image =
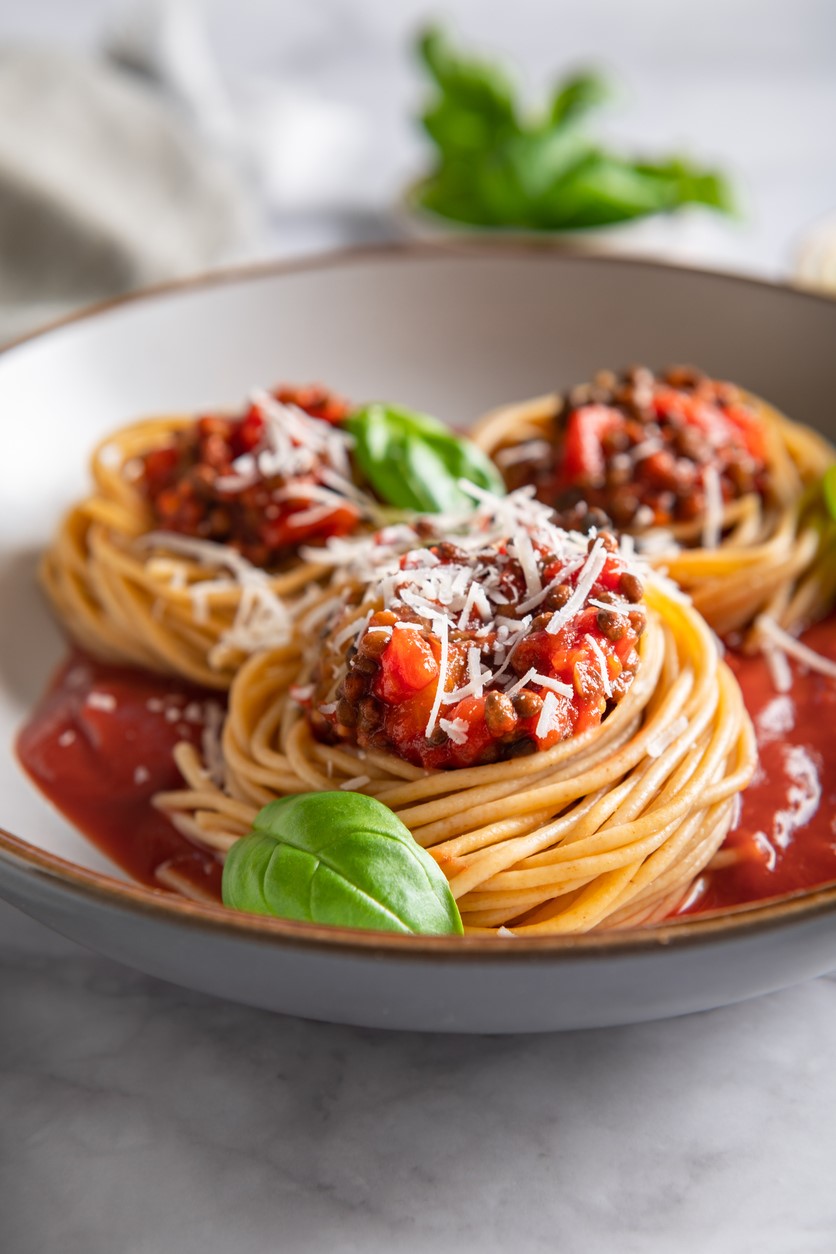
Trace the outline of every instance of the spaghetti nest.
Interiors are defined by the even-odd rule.
[[[664,917],[683,900],[690,884],[719,848],[734,818],[737,794],[751,780],[755,762],[754,736],[736,681],[720,657],[712,633],[689,604],[655,577],[646,591],[647,624],[638,645],[639,664],[626,694],[599,724],[532,755],[456,770],[425,770],[388,751],[317,741],[295,696],[314,665],[305,655],[303,623],[287,644],[249,659],[233,682],[220,762],[206,764],[192,745],[179,745],[176,756],[186,787],[157,797],[155,802],[196,842],[221,854],[250,829],[256,811],[276,796],[343,787],[366,793],[389,805],[445,871],[469,932],[568,933],[653,922]]]
[[[836,451],[822,436],[805,426],[792,421],[764,401],[735,388],[733,392],[755,421],[763,453],[763,468],[757,484],[745,482],[731,500],[714,477],[714,506],[686,487],[684,499],[696,516],[655,527],[638,512],[628,520],[612,519],[623,533],[634,535],[651,564],[665,571],[692,599],[695,607],[721,636],[748,631],[762,614],[793,635],[826,614],[836,599],[836,531],[822,506],[821,487],[823,475],[836,458]],[[525,447],[538,448],[546,459],[553,455],[555,437],[573,401],[551,394],[503,407],[483,417],[472,434],[475,443],[488,453],[506,474],[515,466],[519,468],[511,486],[534,481],[525,458]],[[594,400],[585,411],[601,408]],[[591,397],[598,395],[593,385],[588,385]],[[612,382],[608,374],[603,398]],[[748,643],[755,643],[756,635],[750,631]]]
[[[243,661],[256,649],[289,640],[298,602],[330,568],[292,547],[265,568],[254,564],[234,545],[163,528],[149,501],[146,472],[152,458],[192,444],[198,421],[191,417],[153,417],[120,429],[99,444],[91,458],[92,493],[67,513],[41,565],[42,581],[65,628],[82,648],[102,659],[174,674],[213,688],[226,689]],[[301,542],[333,534],[326,524],[338,516],[343,530],[366,527],[362,494],[343,478],[348,495],[309,482],[310,471],[302,487],[282,479],[282,509],[303,525],[295,532]],[[276,428],[286,408],[264,393],[263,406]],[[303,439],[315,420],[296,410],[288,415]],[[240,474],[218,479],[230,500],[247,478]],[[294,444],[291,455],[311,462],[311,452]],[[319,422],[332,444],[336,436],[327,423]],[[205,420],[234,428],[237,420]],[[288,462],[283,448],[269,454]],[[175,500],[184,509],[192,502]],[[254,472],[249,477],[261,488]]]

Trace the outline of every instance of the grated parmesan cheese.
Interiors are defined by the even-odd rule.
[[[526,441],[516,446],[512,446],[499,450],[495,455],[494,460],[501,466],[507,466],[524,461],[542,460],[550,455],[551,449],[549,442],[543,439],[535,439]]]
[[[102,466],[109,470],[118,470],[122,462],[122,453],[118,445],[112,441],[108,441],[99,448],[97,456],[99,461]]]
[[[721,481],[717,469],[712,465],[706,465],[703,469],[703,485],[705,492],[705,517],[702,534],[702,544],[705,549],[714,549],[718,547],[722,538],[723,518],[724,511]]]
[[[505,694],[510,697],[523,690],[533,680],[537,673],[535,668],[531,667],[519,680],[510,687],[505,690]]]
[[[254,566],[232,547],[173,533],[156,531],[147,533],[135,542],[144,548],[158,548],[195,560],[204,566],[229,572],[230,578],[202,579],[187,585],[195,619],[198,624],[209,622],[209,602],[213,595],[225,595],[235,588],[241,592],[233,624],[220,634],[218,643],[209,655],[210,664],[219,662],[227,649],[236,649],[246,654],[265,648],[283,645],[291,638],[291,618],[288,609],[272,588],[269,575]]]
[[[339,786],[340,790],[349,791],[356,791],[364,787],[372,781],[369,775],[359,775],[341,782]]]
[[[435,637],[440,672],[424,735],[430,739],[437,725],[453,739],[464,732],[455,719],[441,717],[449,707],[470,696],[482,697],[487,689],[513,695],[532,683],[544,693],[538,725],[541,738],[560,725],[564,702],[575,697],[572,685],[530,668],[521,679],[511,669],[516,652],[531,630],[532,613],[553,588],[571,578],[575,585],[562,609],[551,615],[547,628],[552,635],[584,610],[609,557],[602,538],[564,530],[553,523],[551,511],[526,488],[501,499],[463,482],[462,487],[476,500],[472,515],[427,518],[412,527],[400,523],[375,536],[328,542],[329,560],[345,568],[349,579],[365,590],[365,604],[404,609],[407,615],[394,626]],[[588,636],[590,664],[600,670],[603,690],[609,698],[613,693],[605,653],[594,636]],[[368,627],[368,617],[339,625],[329,643],[337,649]],[[459,687],[450,687],[451,632],[462,651],[465,672]],[[432,545],[453,535],[462,557],[442,560],[430,551]],[[622,564],[645,581],[648,569],[630,547],[618,554]],[[628,603],[614,594],[596,606],[627,612]],[[557,571],[545,587],[543,574],[547,555]]]
[[[439,727],[446,732],[452,742],[457,745],[461,745],[467,742],[468,736],[468,725],[465,719],[459,718],[455,718],[451,720],[444,718],[439,718]]]
[[[224,718],[223,708],[216,701],[206,701],[204,705],[204,726],[201,736],[201,747],[204,764],[210,779],[220,788],[226,788],[226,760],[222,749],[221,734]]]
[[[680,715],[667,726],[661,730],[648,740],[646,751],[646,755],[653,759],[659,758],[672,743],[688,730],[688,721],[686,715]]]
[[[90,708],[105,712],[111,712],[117,708],[117,702],[115,696],[109,693],[95,691],[91,691],[87,696],[86,703]]]
[[[339,649],[350,640],[355,639],[360,636],[367,626],[372,616],[372,612],[370,609],[364,617],[355,619],[337,633],[334,639],[334,643]]]
[[[429,738],[434,730],[445,691],[448,671],[449,640],[448,625],[448,620],[446,616],[438,616],[435,621],[435,631],[440,640],[441,645],[439,667],[439,673],[435,695],[433,703],[425,730],[425,737]]]
[[[602,539],[596,539],[578,578],[577,584],[571,596],[562,609],[556,611],[546,628],[547,634],[555,634],[582,610],[587,598],[604,567],[607,554]]]
[[[542,592],[542,582],[538,570],[535,556],[530,537],[524,531],[516,532],[513,539],[513,550],[522,570],[527,592],[532,597]]]
[[[769,615],[759,616],[755,624],[756,633],[771,644],[774,652],[790,656],[810,670],[836,680],[836,662],[818,653],[785,631]],[[778,691],[787,691],[787,688],[779,688]],[[792,682],[790,672],[790,687]]]
[[[793,685],[792,672],[786,654],[772,644],[766,642],[762,647],[762,651],[775,691],[780,694],[785,694],[791,690]]]
[[[544,698],[542,707],[535,730],[536,739],[544,739],[557,725],[558,702],[555,694],[549,691]]]
[[[574,696],[574,688],[570,685],[558,680],[542,674],[535,671],[533,675],[533,682],[548,689],[556,694],[570,698]]]
[[[585,638],[594,656],[596,664],[600,674],[605,695],[608,698],[612,697],[612,688],[606,658],[597,640],[591,634],[586,633]]]
[[[481,651],[478,646],[474,645],[469,647],[467,661],[469,682],[474,685],[474,696],[478,697],[482,697],[482,684]]]

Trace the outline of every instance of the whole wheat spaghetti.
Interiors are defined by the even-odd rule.
[[[334,421],[335,401],[317,388],[283,393],[285,401],[263,392],[254,394],[244,415],[234,418],[161,417],[144,420],[116,431],[99,444],[91,459],[93,491],[67,513],[42,564],[42,580],[63,624],[77,643],[96,657],[174,673],[210,687],[226,688],[243,660],[254,650],[289,639],[298,601],[329,569],[314,557],[300,558],[299,548],[354,530],[368,528],[377,506],[353,484],[346,443]],[[308,404],[308,413],[288,398]]]
[[[736,682],[719,655],[715,638],[695,610],[672,586],[638,566],[605,535],[566,533],[548,522],[548,511],[517,495],[486,507],[468,529],[393,560],[342,569],[307,621],[299,619],[287,643],[248,659],[234,681],[221,745],[223,769],[211,769],[194,748],[181,744],[176,755],[187,786],[156,801],[195,842],[222,853],[248,831],[259,807],[278,795],[343,787],[365,792],[390,806],[445,871],[469,931],[529,933],[577,932],[660,920],[674,908],[721,844],[733,820],[736,794],[750,781],[755,759],[753,732]]]

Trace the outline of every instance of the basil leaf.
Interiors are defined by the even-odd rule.
[[[515,98],[513,86],[500,67],[459,54],[441,31],[433,30],[421,37],[418,52],[433,81],[434,93],[421,119],[435,150],[435,166],[414,192],[419,204],[439,215],[471,225],[540,230],[571,230],[608,225],[652,214],[673,211],[685,204],[699,204],[721,212],[734,212],[729,184],[719,173],[695,167],[676,156],[656,163],[622,156],[590,141],[583,125],[608,96],[608,84],[593,72],[576,73],[557,85],[545,114],[529,117]]]
[[[650,176],[627,164],[600,153],[594,153],[551,189],[542,219],[543,226],[568,230],[607,225],[670,209],[677,203],[675,183]]]
[[[339,791],[294,795],[271,802],[257,814],[252,832],[232,845],[224,867],[222,886],[223,903],[236,910],[314,923],[408,934],[462,934],[461,917],[443,872],[392,811],[382,803],[363,794]]]
[[[379,497],[390,505],[421,512],[452,512],[472,507],[474,501],[457,485],[463,479],[503,496],[504,484],[496,468],[487,456],[470,441],[456,434],[435,418],[403,408],[373,402],[349,416],[344,425],[354,440],[354,456],[362,472]]]
[[[549,113],[549,119],[553,127],[576,121],[608,100],[612,93],[609,84],[596,72],[583,72],[570,77],[557,87],[554,93]]]
[[[454,50],[445,33],[440,28],[431,28],[419,36],[417,46],[419,57],[439,88],[445,104],[451,113],[455,110],[479,117],[495,134],[506,129],[517,129],[512,85],[502,68],[494,64],[460,56]]]

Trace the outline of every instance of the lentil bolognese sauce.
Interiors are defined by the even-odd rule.
[[[177,760],[188,786],[156,799],[196,844],[224,852],[251,828],[259,807],[281,795],[342,788],[362,791],[389,806],[446,873],[467,929],[491,931],[512,925],[516,933],[565,932],[657,919],[668,913],[721,844],[732,820],[736,794],[754,770],[753,734],[738,688],[701,619],[673,587],[641,566],[609,537],[566,532],[551,522],[551,512],[524,491],[500,500],[482,492],[480,508],[464,519],[430,522],[442,535],[427,536],[428,524],[337,547],[341,562],[323,600],[301,621],[296,643],[251,657],[233,682],[222,744],[227,772],[223,787],[208,784],[194,746],[178,746]]]
[[[614,538],[605,532],[587,543],[551,527],[543,538],[520,529],[514,539],[471,551],[447,540],[402,556],[397,574],[386,576],[370,602],[359,605],[367,620],[346,654],[343,628],[357,619],[356,605],[342,612],[323,641],[314,670],[309,719],[318,738],[389,751],[416,765],[435,770],[486,764],[541,750],[595,726],[625,695],[639,661],[636,646],[645,624],[641,581],[623,565]]]
[[[320,576],[315,554],[305,560],[300,549],[370,526],[378,505],[357,481],[350,458],[350,440],[341,427],[350,407],[322,387],[280,387],[273,393],[255,390],[242,414],[147,419],[115,432],[93,452],[94,492],[67,514],[43,562],[43,580],[60,617],[76,643],[94,655],[113,663],[127,662],[183,676],[199,684],[225,689],[246,654],[289,631],[293,600]]]
[[[362,519],[362,509],[354,498],[348,450],[337,429],[349,412],[348,403],[319,387],[281,387],[270,397],[256,395],[241,416],[207,416],[176,430],[170,443],[150,449],[139,457],[139,484],[152,512],[154,528],[230,546],[255,566],[275,570],[304,543],[351,533]]]
[[[94,493],[68,514],[44,562],[44,580],[60,619],[81,651],[62,669],[18,740],[20,761],[57,807],[137,879],[183,895],[217,899],[226,854],[258,826],[261,809],[301,794],[359,792],[386,808],[442,870],[468,933],[534,935],[642,925],[762,899],[836,879],[834,823],[836,750],[827,733],[836,696],[836,622],[826,615],[836,593],[836,522],[824,478],[835,456],[825,441],[734,386],[680,368],[661,375],[638,369],[556,396],[496,411],[475,432],[506,478],[507,497],[455,479],[472,509],[455,515],[420,516],[383,507],[355,465],[345,402],[319,387],[256,392],[240,414],[148,420],[114,433],[93,455]]]
[[[603,511],[618,530],[635,536],[651,562],[665,568],[719,634],[748,631],[760,613],[770,614],[785,630],[796,631],[831,608],[836,587],[810,498],[836,453],[820,435],[782,416],[767,403],[731,383],[715,380],[690,367],[677,367],[657,375],[645,367],[634,367],[620,376],[602,370],[589,385],[499,409],[481,420],[473,439],[493,457],[511,488],[532,484],[539,499],[562,510],[578,501]]]

